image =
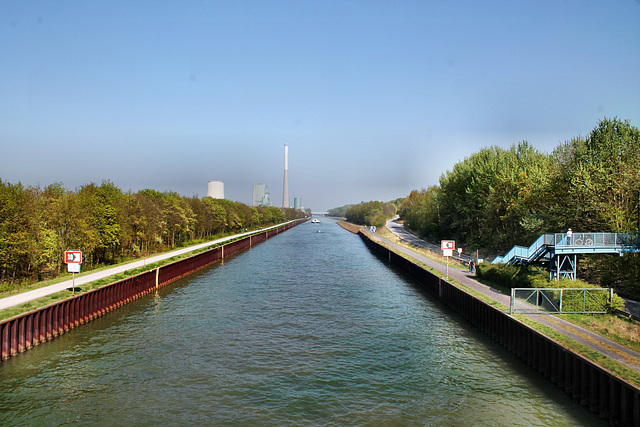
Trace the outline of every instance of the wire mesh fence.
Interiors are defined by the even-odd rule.
[[[511,305],[510,310],[511,314],[520,313],[561,314],[600,314],[607,313],[609,304],[612,300],[614,291],[610,288],[513,288],[511,291]]]

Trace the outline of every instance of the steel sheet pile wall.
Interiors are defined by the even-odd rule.
[[[155,288],[155,271],[150,271],[114,283],[104,287],[81,294],[75,297],[64,300],[0,323],[0,349],[2,360],[30,348],[91,320],[125,303],[142,295]]]
[[[243,238],[182,260],[172,263],[70,298],[10,319],[0,322],[0,360],[4,360],[106,313],[161,286],[168,284],[184,276],[207,266],[223,258],[236,253],[305,221],[300,220],[281,227]]]
[[[207,266],[221,259],[222,257],[223,247],[217,247],[212,249],[185,259],[168,264],[161,267],[158,273],[158,286],[162,286],[172,282],[184,276]]]
[[[259,234],[251,236],[251,245],[253,245],[263,241],[266,240],[267,236],[267,232],[264,232]]]
[[[250,245],[250,241],[249,237],[244,239],[238,240],[225,245],[224,256],[227,257],[235,254],[249,247]]]
[[[368,247],[378,256],[404,271],[417,280],[428,292],[437,297],[468,321],[515,354],[515,355],[593,412],[617,425],[640,426],[640,389],[615,376],[596,364],[538,332],[504,312],[490,305],[428,271],[411,261],[398,255],[392,251],[369,238],[366,234],[361,232],[360,236]]]

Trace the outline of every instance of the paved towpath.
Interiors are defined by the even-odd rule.
[[[414,245],[426,248],[437,252],[441,251],[441,247],[425,241],[404,229],[402,225],[397,222],[397,217],[386,222],[387,228],[403,240]],[[626,314],[635,316],[636,318],[640,318],[640,302],[626,298],[622,298],[624,301],[624,307],[621,311]],[[467,263],[472,257],[463,253],[462,255],[454,255],[454,258]]]
[[[640,373],[640,353],[634,351],[603,337],[564,320],[560,317],[546,314],[527,314],[530,318],[563,334],[568,336],[590,348],[603,354]],[[449,277],[454,280],[487,296],[507,307],[510,307],[510,296],[502,293],[473,279],[472,275],[466,270],[462,270],[449,267]],[[376,237],[382,239],[387,244],[428,266],[446,274],[447,266],[442,264],[401,245],[395,243],[376,234]],[[389,220],[386,227],[404,241],[430,248],[434,247],[436,251],[441,251],[440,247],[425,242],[408,232],[394,220]],[[367,234],[371,233],[365,230]]]
[[[255,230],[230,236],[212,241],[173,251],[141,260],[125,264],[104,270],[75,278],[75,287],[81,285],[132,269],[143,267],[148,264],[167,259],[175,256],[184,254],[233,239],[282,226],[286,223],[270,227],[267,227],[257,231]],[[44,287],[12,296],[0,299],[0,310],[21,304],[52,294],[68,289],[72,288],[73,284],[73,280],[71,279],[66,281]]]

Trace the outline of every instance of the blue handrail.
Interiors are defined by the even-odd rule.
[[[539,261],[547,257],[549,253],[561,250],[565,253],[612,253],[635,252],[640,251],[640,234],[636,233],[574,233],[571,237],[564,233],[546,233],[540,236],[530,247],[515,246],[505,255],[494,259],[493,264],[502,263],[519,263],[528,264]]]

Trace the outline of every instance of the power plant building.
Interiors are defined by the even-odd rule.
[[[267,207],[271,206],[270,195],[268,188],[266,185],[258,183],[253,183],[253,189],[252,206],[263,206]]]
[[[224,199],[224,183],[221,181],[208,181],[207,193],[207,197],[211,197],[215,199]]]

